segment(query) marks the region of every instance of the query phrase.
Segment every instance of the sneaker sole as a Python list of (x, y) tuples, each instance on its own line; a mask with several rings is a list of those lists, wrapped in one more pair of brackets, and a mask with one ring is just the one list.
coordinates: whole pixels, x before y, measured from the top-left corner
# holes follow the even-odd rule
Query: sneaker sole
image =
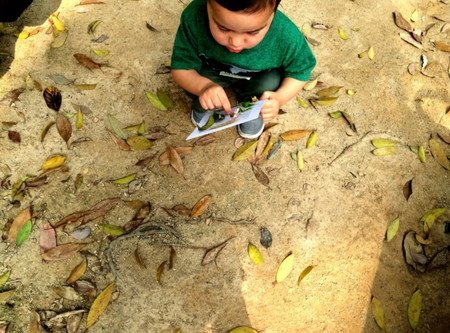
[(254, 139), (259, 137), (262, 133), (264, 129), (264, 126), (262, 126), (259, 132), (254, 134), (250, 134), (244, 133), (242, 132), (239, 126), (238, 127), (238, 134), (242, 137), (248, 139)]

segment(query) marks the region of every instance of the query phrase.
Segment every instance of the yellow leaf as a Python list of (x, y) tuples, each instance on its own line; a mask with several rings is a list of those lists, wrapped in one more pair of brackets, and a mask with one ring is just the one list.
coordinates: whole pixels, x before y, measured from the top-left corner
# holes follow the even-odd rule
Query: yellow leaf
[(441, 166), (447, 170), (450, 170), (450, 161), (448, 160), (446, 155), (443, 149), (437, 140), (433, 139), (430, 139), (429, 142), (430, 150), (434, 158)]
[(300, 97), (297, 97), (297, 102), (299, 106), (303, 108), (307, 108), (311, 106), (310, 103), (306, 100)]
[(427, 162), (426, 161), (426, 156), (424, 147), (421, 144), (418, 149), (418, 152), (417, 152), (419, 160), (423, 163)]
[(257, 140), (253, 140), (244, 144), (244, 145), (237, 149), (232, 158), (233, 161), (240, 161), (245, 160), (252, 156), (257, 145), (258, 141)]
[(87, 269), (87, 261), (86, 257), (84, 257), (81, 263), (76, 266), (71, 272), (69, 276), (66, 281), (67, 284), (71, 284), (75, 282), (82, 277), (85, 273)]
[(135, 179), (137, 175), (137, 173), (134, 173), (129, 175), (113, 180), (113, 183), (120, 185), (128, 184), (129, 183)]
[(367, 50), (365, 51), (364, 51), (358, 54), (359, 59), (360, 58), (365, 58), (363, 57), (367, 56), (367, 52), (368, 54)]
[(78, 111), (76, 115), (76, 117), (75, 124), (77, 129), (81, 129), (83, 125), (83, 113), (80, 111)]
[(290, 130), (280, 134), (281, 139), (284, 141), (294, 141), (305, 137), (309, 135), (310, 135), (311, 131), (309, 130), (297, 129), (293, 129), (295, 130)]
[(56, 37), (55, 38), (51, 44), (51, 47), (54, 48), (58, 48), (62, 47), (65, 43), (67, 39), (68, 35), (68, 33), (69, 32), (65, 31), (61, 33)]
[(265, 148), (261, 155), (263, 157), (267, 155), (273, 146), (276, 142), (276, 139), (272, 136), (271, 136), (268, 143)]
[(314, 89), (316, 86), (318, 82), (318, 80), (316, 79), (311, 81), (310, 81), (305, 84), (303, 88), (303, 90), (309, 91), (310, 90)]
[(297, 286), (299, 286), (300, 282), (311, 272), (314, 267), (315, 266), (309, 265), (311, 266), (306, 267), (301, 273), (299, 276), (298, 280), (297, 281)]
[(341, 86), (331, 86), (317, 91), (317, 96), (322, 97), (330, 97), (337, 94), (340, 90), (343, 87)]
[(338, 32), (339, 36), (342, 40), (348, 40), (349, 38), (342, 28), (338, 28)]
[(50, 15), (50, 18), (49, 18), (53, 26), (59, 31), (64, 31), (64, 25), (60, 19), (54, 15)]
[(307, 149), (313, 147), (316, 143), (318, 139), (318, 136), (317, 131), (313, 131), (310, 135), (307, 141), (306, 146)]
[(110, 52), (109, 50), (97, 49), (93, 49), (92, 52), (98, 56), (103, 57), (107, 56)]
[(252, 262), (256, 265), (262, 265), (264, 262), (263, 256), (262, 255), (258, 248), (254, 245), (255, 244), (250, 243), (248, 245), (248, 254)]
[(152, 105), (159, 110), (163, 111), (167, 111), (168, 110), (166, 107), (158, 97), (157, 95), (151, 92), (147, 91), (145, 93), (147, 98)]
[(386, 239), (388, 242), (392, 240), (396, 234), (399, 228), (399, 224), (400, 222), (399, 218), (397, 218), (391, 222), (388, 227), (386, 234)]
[(422, 295), (420, 289), (418, 289), (411, 297), (409, 301), (408, 308), (408, 316), (409, 322), (412, 328), (415, 329), (418, 327), (420, 315), (422, 304)]
[(130, 137), (126, 140), (128, 144), (133, 150), (137, 151), (146, 150), (150, 148), (154, 145), (153, 142), (152, 142), (143, 136), (132, 136), (134, 137)]
[(377, 148), (389, 147), (393, 147), (396, 146), (396, 142), (390, 139), (386, 138), (377, 138), (371, 140), (372, 145)]
[(112, 297), (113, 292), (115, 288), (115, 283), (113, 282), (107, 286), (96, 298), (93, 303), (89, 311), (87, 318), (86, 328), (91, 327), (105, 311)]
[(46, 160), (41, 167), (42, 170), (47, 170), (56, 168), (64, 164), (65, 160), (65, 157), (60, 155), (56, 155)]
[(1, 275), (0, 276), (0, 288), (1, 288), (5, 285), (8, 280), (10, 276), (11, 271), (9, 270), (7, 271)]
[(392, 147), (387, 147), (377, 148), (372, 151), (372, 153), (376, 156), (386, 156), (394, 154), (397, 150), (397, 147), (393, 146), (395, 147), (390, 146)]
[(385, 313), (380, 301), (376, 298), (372, 296), (371, 306), (372, 314), (378, 326), (383, 330), (385, 329)]
[(347, 89), (349, 90), (346, 90), (347, 95), (352, 96), (356, 94), (356, 91), (352, 89)]
[(295, 256), (291, 253), (283, 260), (278, 268), (276, 276), (276, 282), (281, 282), (287, 278), (287, 277), (291, 272), (293, 268)]
[(23, 31), (19, 33), (17, 37), (19, 38), (17, 39), (27, 39), (29, 36), (30, 35), (28, 31)]
[(300, 172), (303, 171), (304, 167), (304, 159), (302, 154), (300, 150), (299, 150), (296, 155), (297, 165), (297, 167)]
[(417, 22), (419, 19), (419, 12), (417, 10), (413, 10), (415, 11), (411, 14), (410, 19), (413, 22)]
[(339, 97), (322, 96), (324, 97), (319, 97), (319, 98), (314, 100), (314, 103), (321, 106), (329, 106), (335, 103), (338, 98)]
[(368, 56), (370, 60), (373, 60), (375, 55), (374, 50), (375, 49), (371, 46), (370, 46), (367, 52)]
[(101, 231), (110, 236), (116, 237), (119, 236), (123, 235), (125, 232), (126, 231), (122, 228), (121, 227), (109, 224), (100, 224), (99, 227), (101, 230)]
[(445, 213), (448, 209), (446, 208), (436, 208), (426, 212), (422, 217), (420, 221), (425, 224), (424, 225), (424, 233), (428, 233), (430, 229), (431, 229), (435, 222), (435, 220)]
[(247, 326), (238, 326), (240, 327), (236, 327), (228, 331), (228, 333), (257, 333), (259, 332), (255, 329)]

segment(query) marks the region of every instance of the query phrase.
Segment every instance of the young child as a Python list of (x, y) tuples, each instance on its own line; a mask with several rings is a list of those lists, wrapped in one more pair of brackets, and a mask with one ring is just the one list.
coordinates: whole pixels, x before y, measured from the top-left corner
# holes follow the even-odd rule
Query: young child
[(224, 88), (229, 88), (236, 93), (237, 101), (249, 101), (254, 96), (266, 101), (262, 107), (260, 118), (238, 125), (238, 133), (245, 138), (257, 138), (263, 131), (263, 121), (268, 121), (276, 117), (281, 107), (299, 93), (310, 76), (316, 62), (311, 50), (305, 39), (293, 22), (277, 9), (281, 0), (193, 0), (182, 13), (181, 20), (174, 43), (171, 65), (173, 78), (193, 99), (191, 119), (196, 126), (206, 111), (219, 109), (231, 114), (231, 105)]

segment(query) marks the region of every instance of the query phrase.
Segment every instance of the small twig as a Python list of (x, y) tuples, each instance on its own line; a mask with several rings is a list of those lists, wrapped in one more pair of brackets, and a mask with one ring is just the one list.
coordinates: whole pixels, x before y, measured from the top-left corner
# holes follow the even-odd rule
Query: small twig
[(236, 220), (232, 220), (224, 217), (209, 217), (214, 221), (223, 223), (236, 224), (255, 224), (256, 219), (255, 217), (249, 218), (245, 218)]

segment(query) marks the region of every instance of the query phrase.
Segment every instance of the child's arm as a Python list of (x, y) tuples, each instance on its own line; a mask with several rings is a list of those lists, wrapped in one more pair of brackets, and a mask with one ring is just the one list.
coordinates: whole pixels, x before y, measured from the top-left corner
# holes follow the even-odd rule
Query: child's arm
[(298, 94), (303, 88), (306, 83), (305, 81), (300, 81), (293, 78), (288, 77), (284, 78), (279, 88), (275, 91), (265, 91), (260, 98), (262, 100), (266, 99), (267, 101), (263, 106), (261, 112), (264, 121), (269, 121), (277, 116), (280, 108)]
[(231, 106), (227, 95), (222, 87), (207, 78), (202, 76), (195, 70), (174, 69), (172, 71), (172, 75), (174, 79), (182, 88), (199, 97), (199, 101), (202, 107), (207, 110), (210, 109), (223, 108), (226, 113), (231, 113)]

